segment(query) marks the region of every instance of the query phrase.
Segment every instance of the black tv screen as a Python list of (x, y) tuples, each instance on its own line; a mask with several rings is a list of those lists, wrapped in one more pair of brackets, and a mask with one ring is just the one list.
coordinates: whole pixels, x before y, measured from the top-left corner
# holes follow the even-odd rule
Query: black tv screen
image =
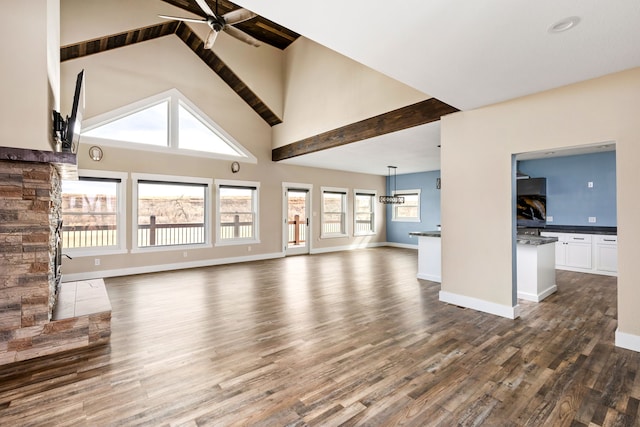
[(71, 113), (67, 121), (62, 144), (63, 151), (70, 151), (75, 153), (77, 151), (80, 137), (82, 119), (85, 105), (84, 86), (84, 69), (77, 76), (73, 102)]
[(517, 198), (517, 225), (523, 227), (544, 227), (546, 224), (546, 195), (519, 195)]

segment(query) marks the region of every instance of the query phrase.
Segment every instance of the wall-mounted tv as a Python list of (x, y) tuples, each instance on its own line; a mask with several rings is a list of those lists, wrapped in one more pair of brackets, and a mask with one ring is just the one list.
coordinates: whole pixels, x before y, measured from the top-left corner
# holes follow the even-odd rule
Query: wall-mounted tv
[(546, 178), (530, 178), (528, 179), (521, 179), (517, 180), (517, 185), (516, 218), (518, 227), (546, 227)]
[(72, 108), (70, 115), (63, 119), (60, 113), (54, 110), (53, 113), (53, 128), (54, 136), (61, 144), (61, 150), (64, 152), (77, 152), (80, 136), (82, 119), (85, 105), (84, 86), (84, 70), (81, 70), (77, 76)]

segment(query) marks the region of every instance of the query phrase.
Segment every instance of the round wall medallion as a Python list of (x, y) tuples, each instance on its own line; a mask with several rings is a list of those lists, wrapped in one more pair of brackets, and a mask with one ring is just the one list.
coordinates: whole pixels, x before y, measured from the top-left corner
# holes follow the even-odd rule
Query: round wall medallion
[(91, 159), (95, 161), (99, 161), (103, 158), (103, 153), (100, 147), (96, 146), (92, 146), (89, 150), (89, 154)]
[(231, 165), (231, 169), (232, 173), (236, 173), (239, 172), (240, 168), (240, 164), (236, 161), (234, 161)]

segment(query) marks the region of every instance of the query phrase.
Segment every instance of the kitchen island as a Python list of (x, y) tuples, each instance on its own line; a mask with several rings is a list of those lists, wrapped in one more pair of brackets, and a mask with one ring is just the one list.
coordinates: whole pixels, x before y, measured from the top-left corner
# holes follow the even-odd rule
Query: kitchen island
[[(517, 274), (517, 298), (538, 302), (557, 291), (555, 279), (555, 243), (558, 239), (554, 237), (548, 237), (525, 235), (518, 235), (516, 240)], [(441, 231), (417, 231), (408, 233), (411, 236), (418, 237), (418, 270), (416, 278), (441, 283)]]
[(421, 231), (419, 232), (410, 232), (409, 236), (415, 236), (419, 238), (418, 247), (418, 269), (417, 278), (431, 281), (441, 283), (441, 231)]
[(517, 235), (517, 297), (523, 299), (530, 301), (539, 302), (550, 295), (557, 291), (555, 265), (555, 243), (558, 237), (548, 237), (524, 235)]

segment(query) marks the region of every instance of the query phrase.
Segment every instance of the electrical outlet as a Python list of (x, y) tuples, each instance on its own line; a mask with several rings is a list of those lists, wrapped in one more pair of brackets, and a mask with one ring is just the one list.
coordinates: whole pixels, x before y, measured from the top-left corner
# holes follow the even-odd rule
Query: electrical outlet
[(591, 182), (588, 182), (588, 188), (593, 188), (594, 185), (593, 182), (589, 181)]
[(247, 248), (248, 252), (251, 252), (252, 248), (253, 247), (249, 246)]
[(94, 263), (95, 266), (99, 266), (100, 264), (100, 260), (99, 258), (95, 258)]
[(553, 216), (547, 216), (546, 219), (547, 222), (553, 222)]
[(183, 253), (183, 257), (186, 258), (188, 255), (187, 251), (184, 251)]
[(596, 217), (588, 217), (588, 222), (591, 223), (596, 223)]

